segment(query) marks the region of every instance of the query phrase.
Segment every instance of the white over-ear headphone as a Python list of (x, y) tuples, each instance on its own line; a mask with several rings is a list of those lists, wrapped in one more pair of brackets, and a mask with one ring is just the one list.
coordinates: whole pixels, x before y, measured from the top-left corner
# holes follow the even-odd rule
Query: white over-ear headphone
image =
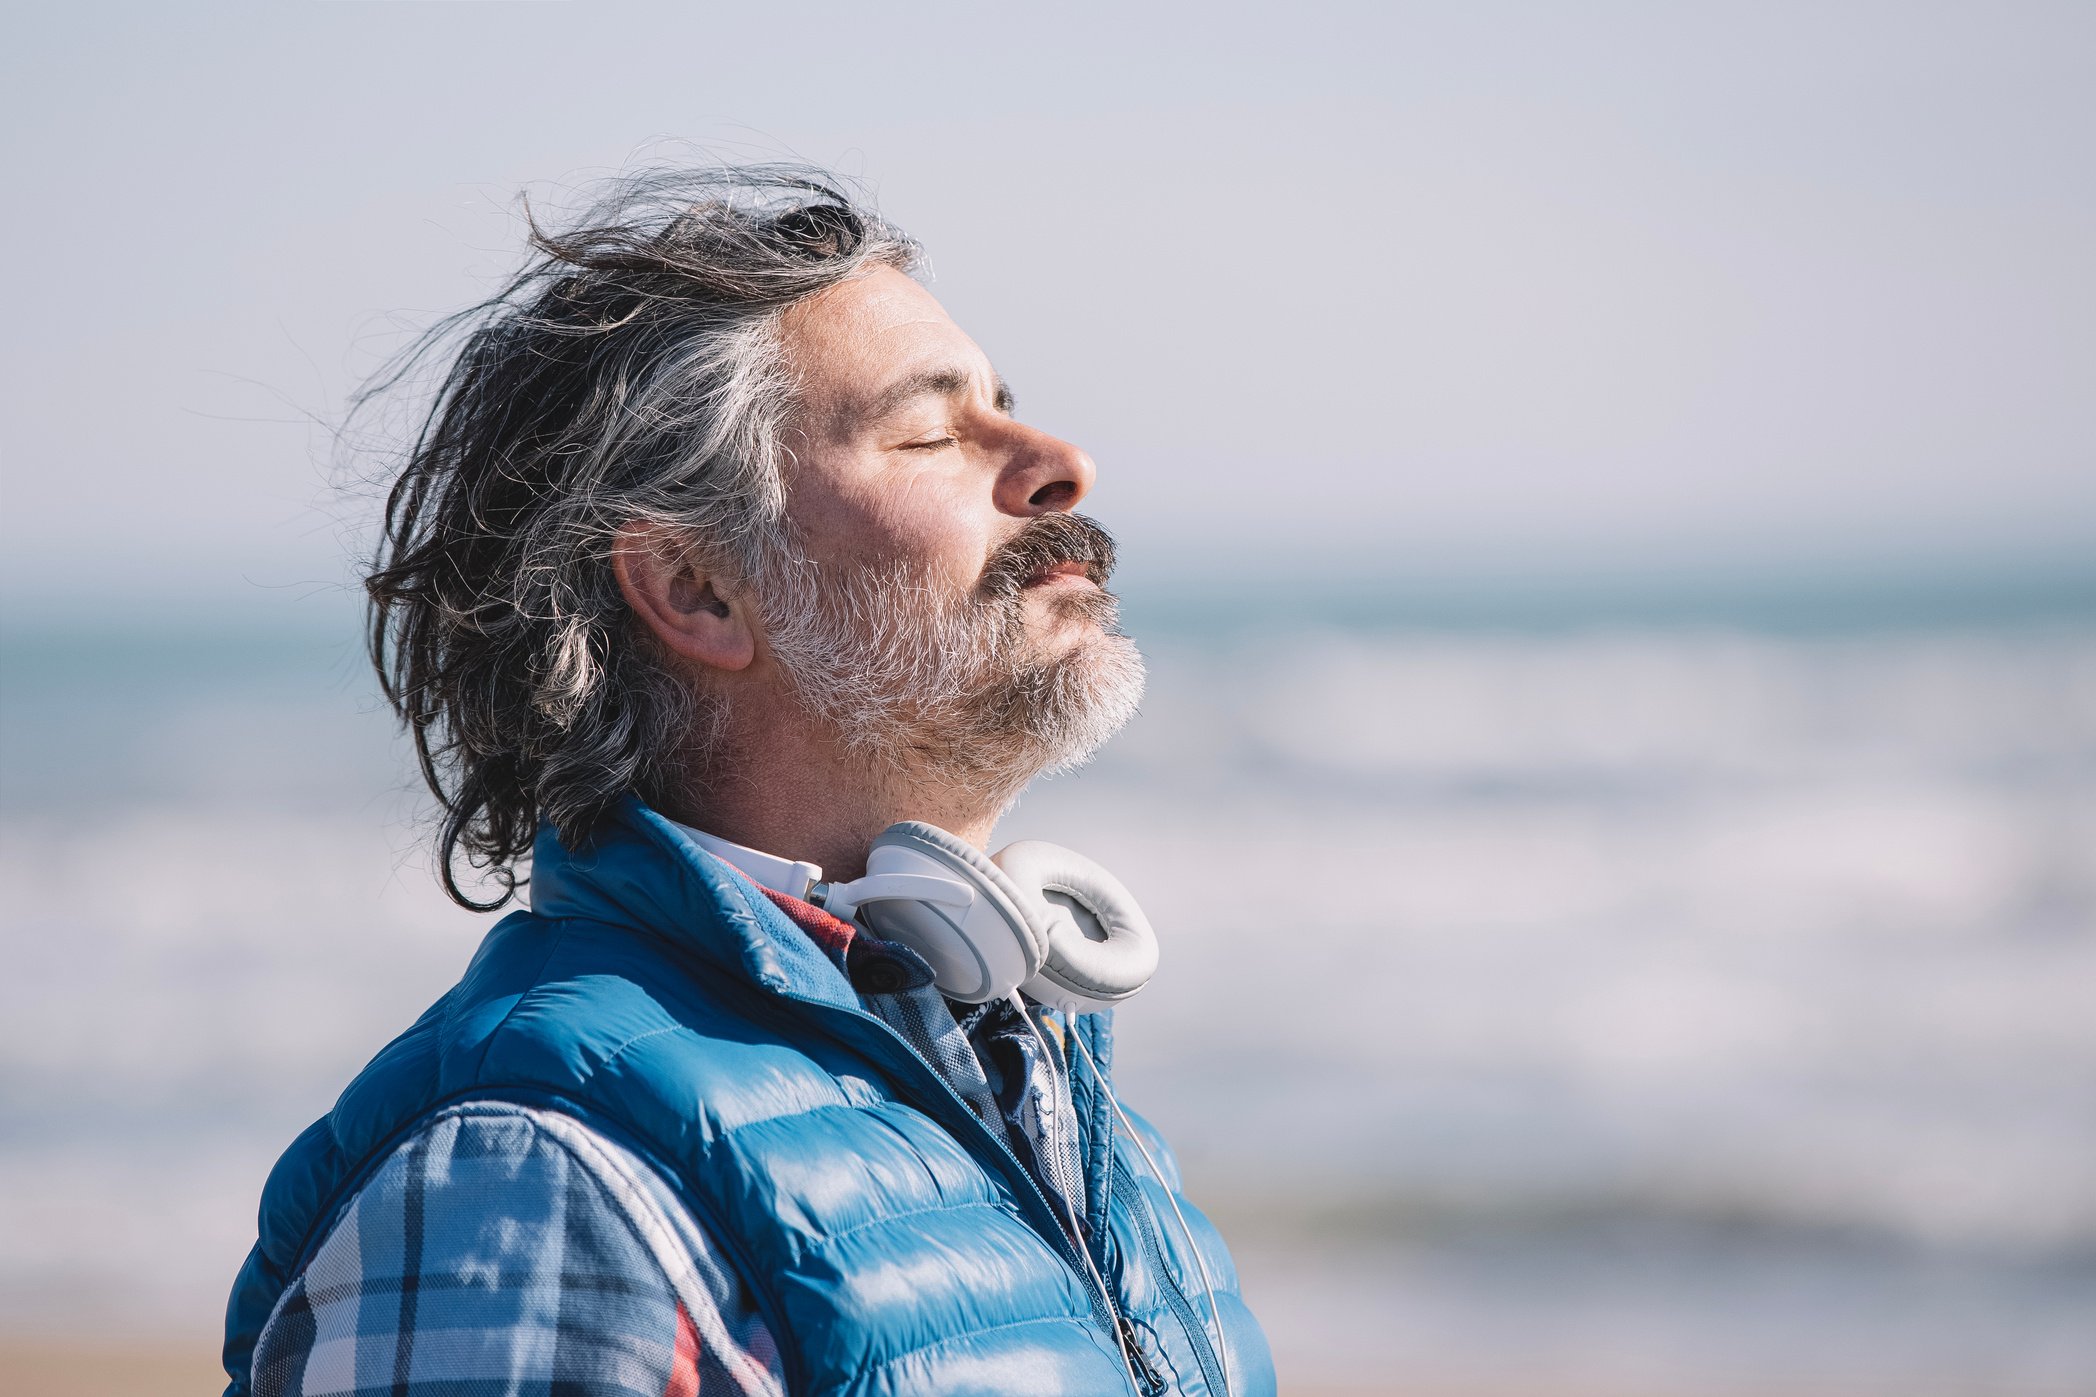
[(1039, 1003), (1076, 1014), (1109, 1008), (1140, 991), (1156, 970), (1158, 951), (1152, 927), (1126, 888), (1101, 866), (1063, 847), (1039, 841), (1019, 841), (988, 857), (944, 829), (908, 820), (888, 827), (870, 846), (865, 877), (843, 883), (814, 885), (807, 898), (845, 921), (856, 917), (877, 934), (908, 946), (928, 961), (941, 993), (961, 1002), (982, 1003), (1019, 991)]
[[(1140, 908), (1122, 884), (1101, 866), (1070, 850), (1043, 841), (1019, 841), (988, 858), (960, 838), (924, 822), (905, 821), (885, 829), (870, 846), (865, 876), (842, 884), (821, 882), (821, 868), (752, 850), (684, 825), (679, 827), (696, 842), (764, 885), (822, 907), (841, 920), (858, 920), (883, 937), (906, 944), (928, 961), (940, 992), (961, 1002), (982, 1003), (1019, 993), (1070, 1015), (1108, 1008), (1138, 993), (1154, 973), (1159, 959), (1155, 935)], [(1226, 1397), (1232, 1389), (1231, 1365), (1214, 1285), (1173, 1190), (1165, 1193), (1205, 1285)], [(1093, 1068), (1127, 1134), (1160, 1184), (1166, 1179), (1094, 1063)], [(1088, 1060), (1091, 1054), (1080, 1033), (1067, 1036)], [(1125, 1337), (1115, 1329), (1124, 1364), (1129, 1363)], [(1084, 1253), (1102, 1289), (1110, 1288)]]

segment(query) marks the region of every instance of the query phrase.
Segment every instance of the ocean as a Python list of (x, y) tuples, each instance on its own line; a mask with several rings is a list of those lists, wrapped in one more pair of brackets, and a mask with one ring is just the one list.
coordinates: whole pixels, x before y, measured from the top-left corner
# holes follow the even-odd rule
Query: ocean
[[(1541, 1393), (2091, 1393), (2096, 1378), (2096, 617), (2086, 612), (1788, 625), (1728, 616), (1428, 618), (1360, 604), (1309, 617), (1157, 609), (1131, 618), (1153, 674), (1142, 716), (1089, 769), (1038, 785), (999, 834), (1062, 841), (1110, 865), (1143, 901), (1165, 942), (1158, 979), (1119, 1016), (1122, 1089), (1176, 1141), (1193, 1192), (1230, 1234), (1290, 1387)], [(134, 1333), (214, 1333), (268, 1164), (375, 1049), (455, 978), (486, 921), (447, 905), (428, 876), (413, 777), (341, 618), (293, 629), (88, 631), (14, 626), (0, 641), (0, 1211), (0, 1334), (102, 1332), (114, 1307)]]

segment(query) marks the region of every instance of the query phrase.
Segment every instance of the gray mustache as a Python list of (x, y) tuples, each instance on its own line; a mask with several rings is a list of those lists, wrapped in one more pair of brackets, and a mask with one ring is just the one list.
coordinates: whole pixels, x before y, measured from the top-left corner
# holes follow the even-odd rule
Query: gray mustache
[(1048, 568), (1071, 562), (1084, 564), (1087, 577), (1103, 589), (1116, 564), (1116, 544), (1106, 529), (1087, 516), (1057, 512), (1038, 516), (994, 554), (985, 568), (977, 592), (986, 598), (1015, 597), (1031, 577)]

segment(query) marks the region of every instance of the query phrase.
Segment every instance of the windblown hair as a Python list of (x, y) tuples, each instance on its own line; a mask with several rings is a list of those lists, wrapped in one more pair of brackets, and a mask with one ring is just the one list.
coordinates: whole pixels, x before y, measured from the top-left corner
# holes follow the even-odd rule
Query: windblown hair
[[(369, 651), (386, 697), (413, 737), (423, 777), (442, 808), (438, 859), (446, 892), (463, 906), (490, 911), (514, 895), (539, 824), (547, 820), (570, 844), (584, 841), (626, 791), (651, 799), (704, 756), (718, 730), (704, 698), (668, 674), (622, 598), (609, 564), (615, 533), (631, 521), (675, 528), (707, 564), (735, 578), (756, 578), (785, 545), (782, 435), (794, 402), (780, 356), (779, 317), (793, 304), (877, 265), (915, 270), (917, 246), (816, 170), (762, 167), (653, 172), (615, 182), (573, 226), (548, 232), (526, 210), (532, 259), (497, 295), (436, 325), (358, 396), (360, 408), (446, 363), (385, 504), (382, 541), (367, 578)], [(460, 861), (494, 881), (496, 896), (477, 902), (459, 883)]]

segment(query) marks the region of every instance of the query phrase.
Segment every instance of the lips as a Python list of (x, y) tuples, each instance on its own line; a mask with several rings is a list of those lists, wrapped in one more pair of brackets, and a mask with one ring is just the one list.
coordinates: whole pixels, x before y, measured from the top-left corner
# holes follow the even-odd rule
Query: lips
[(1096, 561), (1070, 559), (1039, 568), (1029, 575), (1023, 585), (1027, 588), (1045, 587), (1102, 586), (1104, 579)]

